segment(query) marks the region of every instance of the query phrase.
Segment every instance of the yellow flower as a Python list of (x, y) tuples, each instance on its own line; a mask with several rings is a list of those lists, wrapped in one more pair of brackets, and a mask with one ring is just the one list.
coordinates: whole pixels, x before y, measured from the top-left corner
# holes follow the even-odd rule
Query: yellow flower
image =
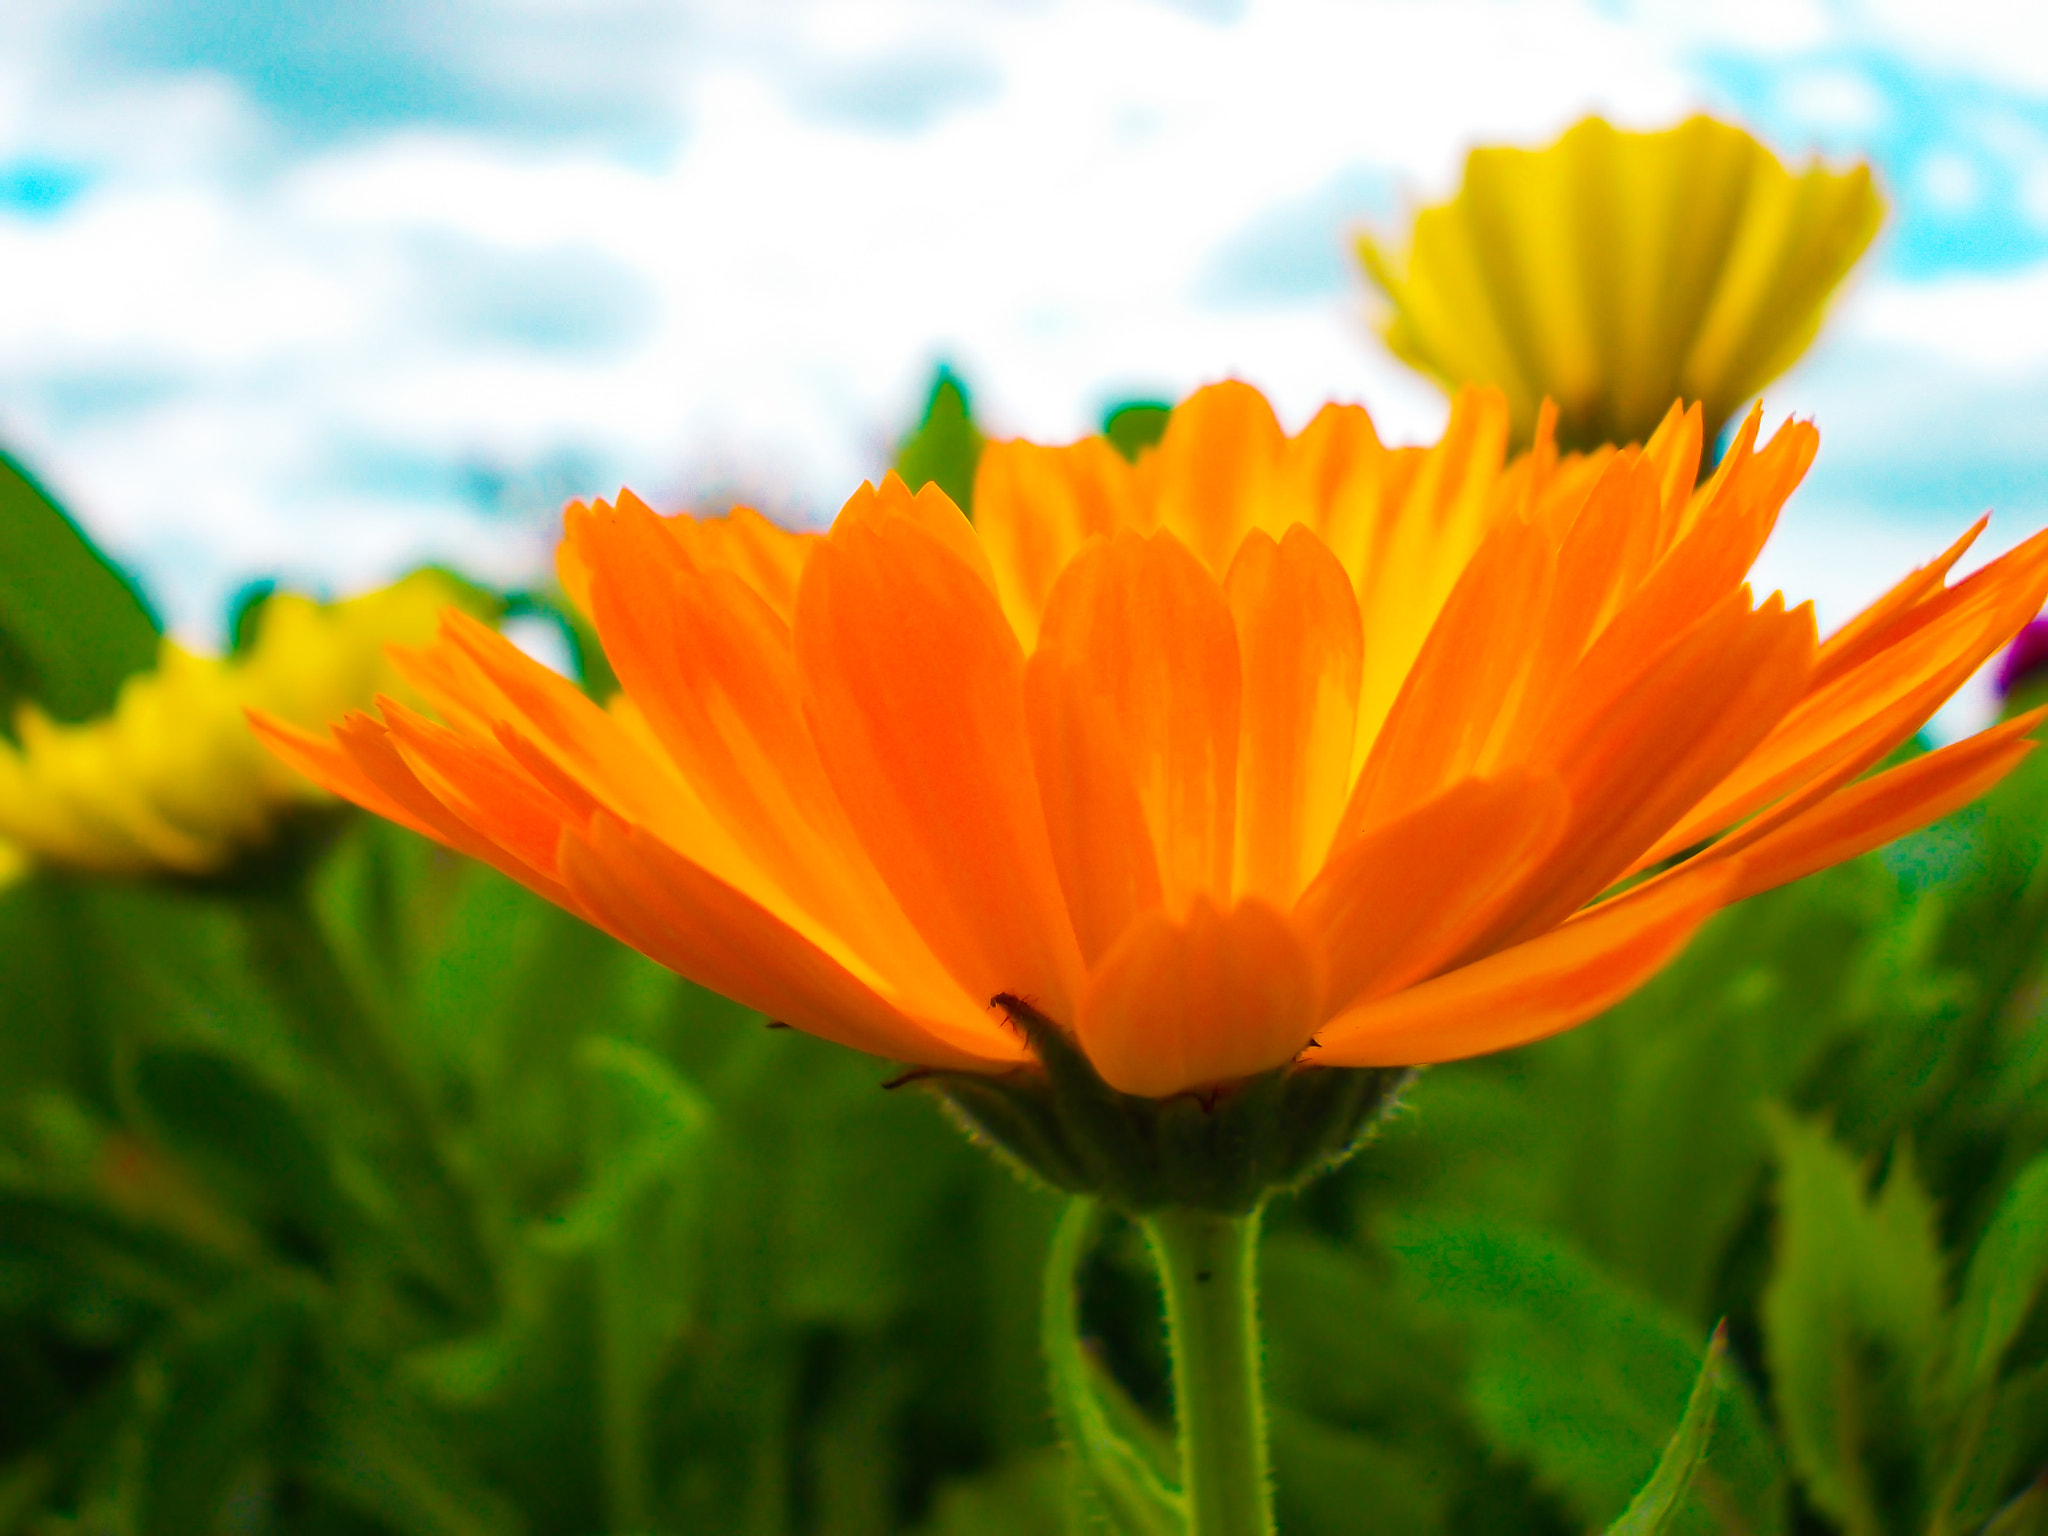
[(109, 873), (211, 874), (267, 840), (278, 817), (292, 807), (328, 799), (324, 792), (260, 748), (245, 716), (251, 708), (312, 726), (400, 684), (383, 650), (388, 641), (418, 641), (431, 634), (438, 612), (461, 596), (450, 579), (425, 570), (377, 592), (325, 606), (295, 594), (275, 594), (259, 610), (255, 643), (245, 654), (222, 659), (199, 657), (166, 638), (155, 669), (127, 679), (110, 714), (79, 724), (55, 722), (31, 705), (16, 720), (17, 745), (0, 739), (0, 846), (10, 840), (34, 863)]
[(26, 874), (29, 866), (26, 854), (16, 845), (0, 838), (0, 890), (16, 882)]
[(2030, 716), (1866, 779), (2048, 597), (2048, 534), (1945, 587), (1968, 536), (1822, 645), (1809, 606), (1753, 601), (1744, 577), (1818, 443), (1811, 426), (1789, 422), (1760, 450), (1754, 412), (1714, 475), (1695, 490), (1703, 418), (1673, 410), (1647, 446), (1560, 459), (1550, 442), (1507, 464), (1507, 406), (1496, 392), (1464, 392), (1434, 448), (1383, 449), (1362, 409), (1332, 406), (1290, 440), (1255, 390), (1224, 383), (1182, 404), (1157, 449), (1132, 465), (1099, 437), (1065, 448), (992, 443), (980, 464), (972, 526), (935, 487), (862, 486), (825, 536), (788, 533), (743, 510), (724, 518), (658, 517), (633, 497), (569, 509), (563, 580), (587, 604), (624, 692), (608, 709), (459, 614), (401, 666), (441, 719), (390, 703), (319, 734), (260, 720), (278, 753), (341, 795), (478, 857), (662, 962), (779, 1020), (884, 1057), (940, 1069), (1001, 1074), (1031, 1062), (1030, 1032), (1049, 1022), (1115, 1090), (1160, 1099), (1288, 1066), (1403, 1066), (1488, 1052), (1570, 1027), (1642, 982), (1718, 906), (1869, 849), (1970, 799), (2024, 755)]
[(1545, 396), (1559, 407), (1558, 440), (1568, 448), (1644, 440), (1675, 399), (1702, 401), (1709, 436), (1805, 350), (1818, 328), (1827, 299), (1868, 245), (1884, 211), (1865, 165), (1837, 174), (1814, 164), (1795, 177), (1762, 145), (1735, 127), (1699, 115), (1664, 133), (1624, 133), (1596, 117), (1583, 120), (1545, 151), (1482, 147), (1470, 153), (1459, 195), (1417, 215), (1406, 260), (1393, 260), (1368, 237), (1357, 242), (1366, 270), (1394, 307), (1384, 335), (1397, 355), (1451, 389), (1466, 383), (1493, 384), (1507, 393), (1515, 442), (1529, 443)]

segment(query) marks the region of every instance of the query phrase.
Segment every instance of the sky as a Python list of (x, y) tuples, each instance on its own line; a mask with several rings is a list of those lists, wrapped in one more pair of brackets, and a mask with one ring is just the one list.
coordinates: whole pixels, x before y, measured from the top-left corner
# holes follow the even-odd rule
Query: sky
[(1386, 354), (1346, 237), (1451, 193), (1469, 146), (1544, 143), (1589, 110), (1650, 129), (1705, 108), (1745, 124), (1790, 159), (1871, 160), (1892, 215), (1813, 353), (1766, 394), (1766, 415), (1815, 417), (1823, 445), (1759, 572), (1835, 624), (1988, 507), (1995, 550), (2048, 523), (2048, 23), (2016, 0), (1728, 0), (1715, 6), (1622, 0), (356, 0), (11, 0), (0, 12), (0, 437), (140, 580), (175, 633), (217, 644), (231, 595), (251, 580), (346, 592), (433, 558), (512, 584), (544, 571), (565, 499), (632, 487), (658, 506), (715, 510), (741, 499), (793, 522), (820, 522), (886, 462), (943, 360), (965, 377), (989, 431), (1061, 441), (1098, 428), (1104, 407), (1237, 375), (1261, 386), (1292, 429), (1329, 398), (1363, 401), (1390, 440), (1426, 441), (1444, 419), (1441, 396)]

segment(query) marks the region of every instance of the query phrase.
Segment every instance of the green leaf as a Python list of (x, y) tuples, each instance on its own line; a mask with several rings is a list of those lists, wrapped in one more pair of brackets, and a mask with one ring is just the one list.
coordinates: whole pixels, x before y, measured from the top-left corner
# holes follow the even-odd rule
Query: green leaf
[(1377, 1255), (1282, 1228), (1263, 1239), (1260, 1282), (1269, 1387), (1276, 1402), (1288, 1402), (1327, 1421), (1360, 1427), (1383, 1441), (1423, 1439), (1415, 1454), (1440, 1467), (1452, 1452), (1441, 1440), (1464, 1423), (1464, 1398), (1457, 1380), (1464, 1360), (1453, 1327), (1431, 1326), (1410, 1294)]
[(1996, 1515), (1984, 1528), (1983, 1536), (2048, 1536), (2048, 1472)]
[(1047, 1265), (1042, 1310), (1042, 1331), (1056, 1420), (1074, 1460), (1084, 1503), (1115, 1532), (1138, 1536), (1183, 1536), (1187, 1528), (1183, 1502), (1165, 1466), (1171, 1449), (1089, 1353), (1080, 1336), (1076, 1285), (1102, 1212), (1096, 1202), (1081, 1197), (1073, 1200), (1057, 1231)]
[(120, 1297), (165, 1310), (188, 1307), (217, 1288), (233, 1272), (229, 1261), (219, 1252), (203, 1250), (165, 1231), (132, 1223), (85, 1199), (38, 1190), (10, 1188), (0, 1182), (0, 1255), (15, 1251), (56, 1262), (68, 1274), (86, 1279)]
[(1775, 1267), (1761, 1308), (1778, 1418), (1812, 1503), (1857, 1536), (1917, 1522), (1932, 1499), (1931, 1449), (1939, 1433), (1929, 1398), (1944, 1346), (1943, 1269), (1933, 1207), (1903, 1146), (1895, 1154), (1883, 1189), (1871, 1198), (1859, 1165), (1822, 1127), (1774, 1110), (1770, 1121), (1779, 1148), (1781, 1233)]
[(1130, 401), (1112, 407), (1104, 414), (1103, 435), (1128, 460), (1135, 461), (1142, 451), (1155, 445), (1164, 435), (1171, 412), (1171, 404), (1155, 401)]
[(543, 1229), (536, 1240), (556, 1251), (586, 1250), (616, 1235), (637, 1201), (658, 1184), (690, 1177), (711, 1115), (705, 1099), (660, 1059), (641, 1047), (606, 1036), (583, 1040), (576, 1053), (594, 1088), (592, 1182), (560, 1216)]
[(976, 1476), (951, 1479), (936, 1491), (929, 1517), (915, 1536), (1069, 1536), (1068, 1508), (1070, 1468), (1056, 1452), (1016, 1457)]
[(1849, 1002), (1874, 930), (1898, 905), (1881, 876), (1861, 867), (1833, 872), (1723, 912), (1667, 972), (1598, 1021), (1529, 1052), (1540, 1078), (1529, 1089), (1541, 1113), (1522, 1116), (1544, 1180), (1532, 1218), (1568, 1231), (1599, 1261), (1636, 1288), (1665, 1300), (1702, 1334), (1727, 1304), (1716, 1292), (1726, 1248), (1752, 1216), (1770, 1162), (1771, 1143), (1757, 1108), (1792, 1093), (1823, 1050), (1862, 1027)]
[[(1463, 1319), (1472, 1330), (1471, 1410), (1494, 1445), (1527, 1461), (1589, 1526), (1610, 1519), (1653, 1477), (1672, 1425), (1697, 1389), (1702, 1355), (1691, 1327), (1649, 1299), (1625, 1289), (1554, 1235), (1477, 1224), (1412, 1222), (1397, 1232), (1395, 1245), (1423, 1296)], [(1719, 1370), (1723, 1431), (1716, 1461), (1692, 1499), (1675, 1506), (1681, 1530), (1718, 1529), (1707, 1508), (1709, 1502), (1729, 1505), (1749, 1530), (1774, 1533), (1784, 1528), (1783, 1476), (1778, 1457), (1746, 1388), (1724, 1367)]]
[(34, 699), (59, 720), (81, 720), (110, 709), (121, 680), (155, 664), (159, 627), (134, 588), (14, 459), (0, 452), (0, 728), (7, 728), (17, 699)]
[(285, 1257), (325, 1268), (356, 1229), (352, 1216), (334, 1181), (324, 1151), (295, 1107), (241, 1063), (215, 1051), (169, 1047), (142, 1051), (135, 1060), (132, 1079), (138, 1104), (162, 1141), (262, 1230)]
[(1447, 1528), (1447, 1506), (1454, 1499), (1469, 1499), (1474, 1491), (1447, 1474), (1445, 1464), (1413, 1454), (1407, 1445), (1388, 1443), (1375, 1434), (1349, 1432), (1276, 1403), (1270, 1416), (1277, 1523), (1282, 1531), (1340, 1531), (1356, 1528), (1360, 1511), (1370, 1511), (1372, 1529), (1421, 1536)]
[(562, 595), (548, 590), (523, 589), (506, 593), (503, 602), (504, 619), (540, 618), (556, 626), (566, 644), (577, 680), (591, 696), (603, 702), (618, 692), (620, 686), (592, 621)]
[(1718, 915), (1680, 958), (1648, 986), (1597, 1021), (1523, 1050), (1424, 1075), (1409, 1096), (1420, 1115), (1412, 1130), (1397, 1121), (1374, 1153), (1374, 1180), (1397, 1204), (1423, 1211), (1470, 1209), (1516, 1212), (1518, 1220), (1562, 1232), (1628, 1288), (1662, 1301), (1697, 1339), (1739, 1302), (1722, 1291), (1731, 1247), (1755, 1240), (1773, 1151), (1759, 1106), (1790, 1096), (1871, 1028), (1859, 986), (1874, 938), (1900, 911), (1894, 884), (1881, 868), (1859, 863), (1747, 901)]
[[(589, 1114), (593, 1184), (546, 1234), (547, 1245), (559, 1251), (594, 1250), (598, 1331), (597, 1370), (608, 1523), (622, 1532), (645, 1529), (654, 1521), (654, 1472), (649, 1446), (648, 1401), (695, 1298), (697, 1188), (704, 1171), (702, 1151), (712, 1116), (701, 1096), (658, 1057), (628, 1042), (598, 1036), (581, 1042), (576, 1056), (596, 1090)], [(888, 1419), (887, 1413), (859, 1418), (859, 1428), (873, 1434), (872, 1417)], [(875, 1458), (856, 1456), (853, 1465), (864, 1468)]]
[(1953, 1459), (1945, 1469), (1947, 1502), (1954, 1515), (1944, 1528), (1954, 1530), (1983, 1519), (2013, 1494), (2015, 1481), (2048, 1466), (2048, 1361), (2008, 1373), (1964, 1408), (1963, 1433), (1956, 1437)]
[(442, 1425), (388, 1377), (366, 1361), (328, 1349), (315, 1361), (308, 1386), (304, 1429), (292, 1459), (294, 1468), (333, 1498), (375, 1518), (398, 1536), (516, 1536), (524, 1527), (514, 1507), (459, 1456)]
[(938, 368), (920, 425), (899, 444), (893, 467), (912, 492), (933, 481), (971, 518), (974, 478), (985, 439), (973, 419), (967, 387), (949, 365), (942, 363)]
[(1688, 1493), (1705, 1460), (1717, 1408), (1726, 1390), (1726, 1324), (1717, 1327), (1679, 1425), (1659, 1459), (1651, 1479), (1633, 1499), (1620, 1518), (1608, 1527), (1608, 1536), (1662, 1536), (1674, 1529)]
[(237, 1293), (174, 1344), (162, 1364), (167, 1387), (146, 1431), (141, 1500), (140, 1536), (183, 1536), (216, 1528), (224, 1498), (237, 1477), (269, 1443), (277, 1407), (283, 1398), (305, 1316), (298, 1304), (269, 1290), (253, 1288)]
[(2004, 1197), (1970, 1261), (1956, 1311), (1950, 1363), (1949, 1389), (1953, 1403), (1995, 1382), (2005, 1352), (2020, 1328), (2048, 1276), (2048, 1156), (2030, 1163)]

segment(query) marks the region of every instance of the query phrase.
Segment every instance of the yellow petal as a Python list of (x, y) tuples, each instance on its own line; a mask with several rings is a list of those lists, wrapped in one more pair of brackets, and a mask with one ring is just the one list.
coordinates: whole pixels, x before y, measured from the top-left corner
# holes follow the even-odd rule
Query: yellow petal
[(1542, 151), (1482, 147), (1469, 154), (1460, 194), (1417, 215), (1406, 257), (1393, 257), (1367, 240), (1360, 247), (1368, 273), (1393, 305), (1385, 335), (1396, 354), (1451, 388), (1476, 380), (1502, 388), (1511, 404), (1517, 442), (1530, 442), (1542, 400), (1555, 400), (1565, 447), (1644, 441), (1677, 398), (1702, 400), (1708, 436), (1810, 343), (1829, 295), (1870, 242), (1882, 212), (1865, 166), (1839, 174), (1814, 166), (1795, 177), (1757, 142), (1734, 127), (1697, 117), (1662, 133), (1630, 133), (1589, 117)]

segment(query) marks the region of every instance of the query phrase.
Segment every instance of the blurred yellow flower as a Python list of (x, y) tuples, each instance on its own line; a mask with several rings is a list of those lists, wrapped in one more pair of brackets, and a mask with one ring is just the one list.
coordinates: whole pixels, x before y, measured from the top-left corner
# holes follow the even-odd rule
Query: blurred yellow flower
[(1541, 152), (1492, 146), (1471, 151), (1459, 195), (1417, 215), (1406, 259), (1398, 262), (1366, 235), (1357, 242), (1366, 270), (1394, 307), (1384, 335), (1395, 354), (1451, 389), (1470, 382), (1496, 385), (1509, 397), (1514, 442), (1529, 444), (1544, 397), (1558, 405), (1557, 442), (1566, 450), (1645, 440), (1677, 398), (1702, 401), (1709, 437), (1811, 344), (1829, 296), (1870, 243), (1884, 212), (1866, 165), (1838, 173), (1813, 164), (1795, 176), (1762, 144), (1732, 126), (1699, 115), (1666, 132), (1627, 132), (1589, 117)]
[(156, 669), (127, 679), (110, 714), (75, 725), (54, 721), (31, 704), (19, 710), (15, 743), (0, 739), (0, 872), (4, 872), (10, 841), (29, 862), (107, 873), (213, 873), (268, 839), (281, 812), (330, 797), (259, 746), (244, 713), (253, 708), (313, 727), (382, 693), (412, 697), (383, 652), (389, 642), (417, 643), (432, 635), (440, 611), (464, 596), (454, 580), (423, 570), (379, 591), (329, 605), (283, 592), (268, 599), (258, 614), (255, 642), (245, 653), (225, 658), (200, 657), (165, 638)]
[(27, 871), (28, 861), (24, 852), (18, 846), (0, 839), (0, 890), (21, 878)]

